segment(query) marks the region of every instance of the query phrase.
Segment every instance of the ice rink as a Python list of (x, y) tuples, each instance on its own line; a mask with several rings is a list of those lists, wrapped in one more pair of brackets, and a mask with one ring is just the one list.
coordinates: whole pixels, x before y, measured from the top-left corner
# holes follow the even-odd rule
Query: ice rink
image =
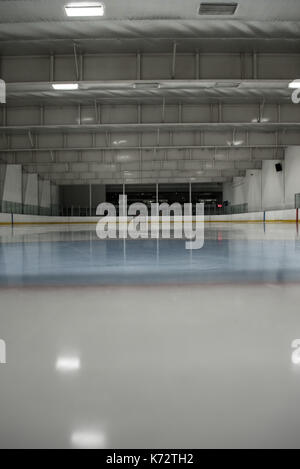
[(299, 308), (300, 248), (298, 231), (295, 224), (227, 224), (206, 224), (204, 248), (198, 251), (186, 251), (182, 240), (102, 241), (97, 239), (94, 226), (0, 228), (1, 337), (6, 341), (7, 366), (1, 368), (0, 443), (2, 448), (51, 447), (60, 448), (77, 447), (128, 448), (299, 447), (300, 415), (300, 370), (297, 349), (291, 347), (300, 336)]

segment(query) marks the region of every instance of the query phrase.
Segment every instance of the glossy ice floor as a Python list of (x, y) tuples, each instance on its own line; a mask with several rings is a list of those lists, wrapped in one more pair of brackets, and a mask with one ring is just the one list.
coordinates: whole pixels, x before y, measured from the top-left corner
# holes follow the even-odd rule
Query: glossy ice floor
[(227, 225), (207, 225), (204, 249), (192, 253), (185, 250), (183, 241), (98, 241), (94, 233), (95, 227), (57, 228), (0, 228), (0, 338), (6, 341), (6, 365), (0, 365), (0, 448), (84, 448), (88, 447), (133, 448), (300, 447), (300, 355), (294, 342), (300, 338), (300, 240), (295, 225)]

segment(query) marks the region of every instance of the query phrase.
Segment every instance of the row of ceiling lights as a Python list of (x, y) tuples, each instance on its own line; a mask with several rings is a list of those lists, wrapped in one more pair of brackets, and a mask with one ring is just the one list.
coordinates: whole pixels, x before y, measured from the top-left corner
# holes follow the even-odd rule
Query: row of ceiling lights
[[(104, 16), (105, 8), (103, 3), (97, 2), (78, 2), (76, 3), (71, 3), (66, 5), (65, 9), (67, 16), (72, 17), (100, 17)], [(79, 83), (64, 83), (60, 84), (58, 83), (52, 85), (53, 89), (59, 91), (75, 91), (79, 89)], [(295, 80), (289, 84), (289, 88), (296, 89), (300, 87), (300, 80)]]
[[(52, 86), (54, 90), (59, 91), (75, 91), (79, 89), (79, 84), (77, 83), (53, 83)], [(141, 89), (139, 88), (148, 89), (154, 89), (160, 88), (160, 85), (156, 83), (136, 83), (131, 86), (136, 89)], [(289, 83), (289, 88), (292, 89), (296, 89), (300, 88), (300, 81), (299, 79), (297, 80), (292, 81), (294, 82)], [(216, 87), (218, 87), (218, 84), (216, 84)]]
[[(71, 3), (65, 6), (65, 10), (68, 17), (99, 17), (104, 16), (105, 11), (105, 7), (103, 3), (97, 2), (78, 2), (74, 3)], [(222, 15), (225, 16), (233, 16), (236, 12), (238, 7), (238, 3), (234, 2), (223, 2), (211, 3), (201, 2), (198, 12), (199, 15), (218, 16)]]

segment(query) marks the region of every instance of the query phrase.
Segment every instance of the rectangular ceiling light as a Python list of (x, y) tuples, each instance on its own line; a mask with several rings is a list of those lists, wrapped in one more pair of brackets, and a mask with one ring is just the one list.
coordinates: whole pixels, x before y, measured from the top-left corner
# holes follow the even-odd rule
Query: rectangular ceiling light
[(98, 2), (82, 2), (80, 3), (71, 3), (65, 6), (65, 9), (67, 16), (72, 17), (99, 17), (104, 16), (104, 6), (102, 3)]
[(199, 11), (199, 15), (234, 15), (237, 9), (238, 5), (238, 3), (201, 3), (200, 6)]
[(53, 89), (59, 91), (69, 91), (78, 90), (79, 86), (77, 83), (67, 83), (63, 84), (52, 84)]
[(241, 83), (239, 82), (216, 82), (215, 87), (220, 88), (235, 88), (239, 87)]
[(298, 80), (294, 80), (293, 82), (289, 83), (289, 88), (293, 89), (297, 89), (300, 88), (300, 79)]
[(133, 88), (140, 90), (143, 90), (156, 89), (160, 88), (160, 84), (158, 83), (151, 82), (147, 83), (146, 82), (142, 82), (140, 83), (135, 83), (133, 84)]

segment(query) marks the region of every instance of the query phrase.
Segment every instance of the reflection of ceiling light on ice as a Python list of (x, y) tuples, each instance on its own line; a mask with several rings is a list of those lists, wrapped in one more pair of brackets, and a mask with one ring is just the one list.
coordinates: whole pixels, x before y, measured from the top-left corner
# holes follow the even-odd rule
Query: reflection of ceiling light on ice
[(300, 341), (299, 339), (295, 339), (297, 340), (294, 340), (291, 346), (295, 349), (293, 353), (292, 352), (291, 360), (294, 365), (300, 365)]
[(73, 433), (71, 437), (71, 442), (73, 447), (85, 449), (104, 449), (106, 445), (106, 438), (105, 434), (100, 432), (79, 431)]
[(295, 350), (292, 354), (292, 358), (291, 359), (293, 364), (298, 365), (300, 365), (300, 349)]
[(56, 366), (56, 370), (62, 372), (68, 372), (77, 371), (80, 369), (81, 365), (80, 359), (77, 357), (60, 357), (57, 359)]

